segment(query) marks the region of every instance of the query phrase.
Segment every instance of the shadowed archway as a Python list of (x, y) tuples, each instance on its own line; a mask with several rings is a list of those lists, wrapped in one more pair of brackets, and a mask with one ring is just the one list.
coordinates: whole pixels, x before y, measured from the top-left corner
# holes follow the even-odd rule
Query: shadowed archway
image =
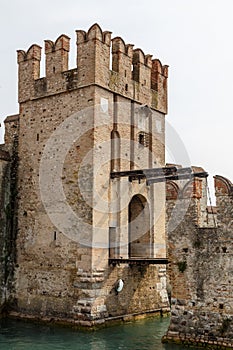
[(129, 258), (132, 257), (148, 258), (151, 254), (150, 215), (149, 205), (145, 197), (139, 194), (134, 196), (133, 196), (129, 204), (128, 215), (128, 226)]

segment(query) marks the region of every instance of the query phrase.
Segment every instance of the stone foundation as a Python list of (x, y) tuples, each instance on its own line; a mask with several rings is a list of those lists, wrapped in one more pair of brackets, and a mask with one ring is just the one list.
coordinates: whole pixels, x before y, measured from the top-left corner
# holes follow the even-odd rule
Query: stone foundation
[[(33, 279), (35, 287), (31, 284), (31, 295), (27, 293), (19, 295), (13, 308), (10, 312), (11, 316), (23, 318), (36, 319), (61, 323), (65, 323), (83, 327), (92, 327), (115, 321), (125, 321), (133, 319), (137, 317), (146, 317), (155, 314), (165, 313), (169, 311), (169, 306), (166, 287), (166, 265), (130, 266), (127, 263), (120, 266), (111, 266), (105, 270), (97, 270), (90, 272), (79, 270), (73, 280), (72, 285), (68, 286), (69, 293), (67, 294), (58, 291), (58, 283), (53, 279), (52, 284), (57, 287), (53, 294), (48, 295), (44, 290), (38, 288), (38, 280)], [(116, 292), (116, 287), (117, 281), (121, 278), (124, 282), (124, 286), (121, 292)], [(32, 295), (33, 287), (35, 292)], [(58, 278), (62, 278), (61, 274)]]
[(205, 311), (206, 309), (205, 303), (199, 302), (194, 306), (195, 302), (187, 302), (186, 300), (172, 299), (171, 323), (168, 332), (163, 338), (163, 343), (176, 343), (186, 345), (194, 345), (211, 349), (227, 349), (233, 348), (233, 325), (232, 327), (233, 316), (224, 315), (218, 312), (213, 312)]

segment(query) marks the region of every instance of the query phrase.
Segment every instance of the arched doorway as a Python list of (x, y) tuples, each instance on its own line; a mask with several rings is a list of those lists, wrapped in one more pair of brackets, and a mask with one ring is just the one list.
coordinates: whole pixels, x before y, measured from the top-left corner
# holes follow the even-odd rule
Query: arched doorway
[(129, 204), (128, 215), (128, 227), (129, 257), (135, 257), (146, 258), (150, 257), (151, 253), (150, 225), (150, 215), (149, 206), (147, 201), (145, 197), (139, 194), (132, 197), (132, 198)]

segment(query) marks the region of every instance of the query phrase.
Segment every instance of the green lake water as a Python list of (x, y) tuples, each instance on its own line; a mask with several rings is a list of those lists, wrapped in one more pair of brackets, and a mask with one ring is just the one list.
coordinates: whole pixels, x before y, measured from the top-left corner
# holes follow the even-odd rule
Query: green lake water
[(0, 320), (0, 350), (48, 350), (52, 349), (63, 350), (73, 350), (77, 349), (84, 350), (180, 350), (188, 348), (180, 346), (161, 344), (161, 338), (166, 332), (169, 322), (169, 318), (155, 318), (128, 323), (122, 325), (112, 326), (91, 332), (77, 331), (67, 328), (57, 327), (7, 319)]

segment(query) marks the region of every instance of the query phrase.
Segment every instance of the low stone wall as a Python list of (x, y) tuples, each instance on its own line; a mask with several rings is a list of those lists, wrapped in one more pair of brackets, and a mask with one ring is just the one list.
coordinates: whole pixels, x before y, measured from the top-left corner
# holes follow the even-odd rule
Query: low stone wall
[[(42, 277), (40, 270), (36, 279), (35, 273), (30, 275), (30, 281), (25, 279), (24, 283), (27, 287), (20, 296), (17, 304), (10, 310), (10, 316), (21, 318), (38, 319), (74, 325), (78, 327), (97, 327), (112, 322), (127, 321), (136, 317), (146, 317), (155, 314), (167, 313), (169, 309), (169, 305), (166, 288), (166, 265), (130, 266), (126, 263), (118, 266), (110, 266), (105, 270), (98, 270), (90, 272), (85, 272), (80, 269), (75, 275), (71, 284), (70, 282), (71, 276), (67, 270), (62, 274), (60, 270), (54, 271), (52, 276), (47, 270)], [(122, 291), (117, 292), (116, 287), (118, 279), (122, 279), (124, 285)], [(63, 288), (66, 280), (69, 293), (65, 292)], [(58, 282), (59, 277), (61, 281), (60, 286)], [(53, 288), (53, 296), (51, 291)]]
[(216, 312), (205, 311), (207, 306), (202, 302), (197, 303), (189, 301), (177, 299), (172, 299), (171, 323), (168, 332), (163, 338), (163, 343), (175, 343), (187, 345), (194, 345), (211, 349), (227, 349), (233, 348), (233, 316), (229, 316)]

